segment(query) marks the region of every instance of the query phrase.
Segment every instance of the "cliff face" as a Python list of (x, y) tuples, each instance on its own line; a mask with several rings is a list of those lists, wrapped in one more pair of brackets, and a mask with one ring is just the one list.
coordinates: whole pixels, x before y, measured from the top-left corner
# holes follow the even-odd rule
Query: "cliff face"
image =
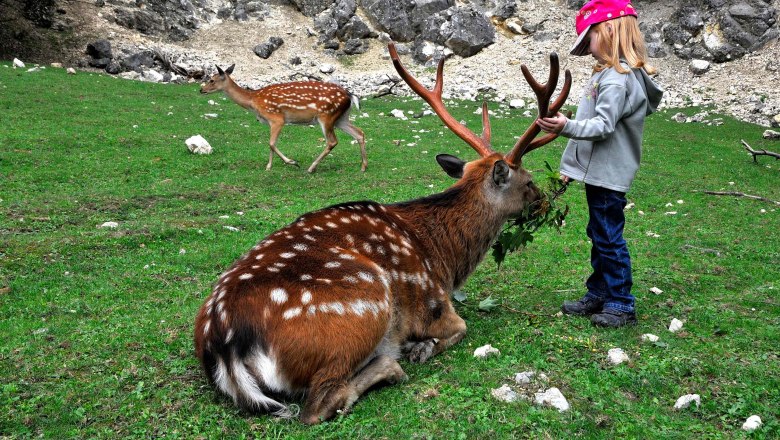
[[(360, 97), (385, 92), (393, 85), (395, 74), (387, 57), (386, 43), (395, 40), (402, 57), (415, 59), (417, 68), (434, 66), (444, 56), (453, 54), (446, 67), (446, 92), (454, 97), (471, 99), (488, 92), (498, 102), (520, 97), (532, 105), (529, 89), (519, 78), (519, 64), (527, 64), (534, 72), (546, 72), (549, 52), (559, 52), (564, 67), (571, 69), (576, 81), (572, 96), (577, 96), (579, 84), (590, 75), (591, 57), (572, 57), (567, 52), (574, 39), (574, 13), (585, 1), (581, 0), (265, 0), (0, 0), (0, 59), (20, 58), (27, 62), (56, 62), (87, 69), (98, 69), (132, 79), (155, 81), (199, 80), (218, 64), (225, 67), (236, 62), (236, 78), (250, 88), (293, 79), (312, 78), (340, 82)], [(770, 125), (780, 112), (780, 95), (771, 81), (780, 73), (780, 27), (777, 22), (779, 0), (634, 0), (653, 65), (659, 68), (658, 80), (667, 90), (664, 106), (708, 105), (762, 125)], [(392, 89), (403, 94), (404, 87)]]

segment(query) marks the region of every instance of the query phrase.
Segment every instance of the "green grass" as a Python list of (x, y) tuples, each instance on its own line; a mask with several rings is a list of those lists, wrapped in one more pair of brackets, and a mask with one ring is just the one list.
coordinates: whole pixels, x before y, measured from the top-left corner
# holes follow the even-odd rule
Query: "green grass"
[[(0, 437), (95, 438), (430, 438), (777, 438), (780, 434), (779, 340), (780, 310), (780, 222), (777, 205), (743, 198), (707, 195), (702, 190), (740, 191), (780, 201), (780, 163), (762, 156), (757, 164), (741, 149), (740, 138), (755, 147), (778, 151), (780, 146), (761, 139), (763, 128), (724, 117), (721, 127), (670, 122), (672, 110), (648, 118), (642, 169), (628, 198), (637, 205), (627, 212), (626, 236), (633, 257), (639, 326), (617, 330), (593, 329), (585, 319), (556, 316), (562, 301), (580, 296), (589, 268), (589, 243), (584, 232), (587, 215), (582, 184), (574, 184), (563, 198), (572, 208), (563, 231), (542, 230), (528, 249), (509, 256), (499, 271), (490, 259), (481, 264), (464, 288), (468, 299), (455, 305), (470, 327), (463, 342), (422, 366), (401, 361), (410, 381), (367, 393), (348, 415), (315, 427), (243, 413), (208, 385), (193, 354), (193, 317), (220, 272), (258, 240), (307, 211), (347, 200), (401, 201), (441, 191), (452, 183), (433, 160), (442, 151), (473, 160), (475, 153), (432, 116), (404, 121), (388, 116), (393, 108), (420, 112), (419, 100), (391, 98), (364, 101), (355, 123), (367, 133), (369, 170), (359, 173), (359, 148), (340, 132), (341, 143), (312, 176), (303, 171), (324, 147), (319, 128), (286, 127), (279, 141), (280, 149), (303, 164), (299, 170), (279, 161), (266, 173), (268, 129), (239, 107), (217, 95), (199, 96), (196, 84), (180, 86), (142, 83), (83, 73), (71, 77), (56, 68), (30, 74), (1, 63), (0, 74)], [(501, 403), (490, 392), (526, 369), (546, 373), (573, 406), (566, 414), (522, 402)], [(506, 151), (531, 121), (492, 103), (494, 148)], [(566, 141), (562, 139), (527, 156), (526, 167), (542, 175), (544, 160), (556, 165)], [(452, 103), (452, 114), (480, 132), (475, 103)], [(183, 139), (201, 133), (216, 149), (211, 156), (191, 155)], [(700, 393), (702, 406), (681, 411), (671, 409), (677, 398), (686, 393)], [(605, 353), (612, 347), (622, 347), (632, 359), (628, 364), (609, 366)], [(765, 425), (750, 436), (739, 429), (750, 414), (761, 415)], [(490, 342), (502, 355), (479, 361), (472, 356), (474, 349)], [(490, 295), (502, 304), (491, 313), (479, 312), (478, 303)], [(684, 331), (674, 335), (665, 330), (673, 317), (686, 321)], [(643, 332), (660, 335), (660, 345), (640, 341)], [(116, 230), (97, 228), (107, 220), (120, 223)], [(648, 292), (652, 286), (665, 291), (659, 296)], [(204, 113), (219, 113), (217, 119), (203, 119)]]

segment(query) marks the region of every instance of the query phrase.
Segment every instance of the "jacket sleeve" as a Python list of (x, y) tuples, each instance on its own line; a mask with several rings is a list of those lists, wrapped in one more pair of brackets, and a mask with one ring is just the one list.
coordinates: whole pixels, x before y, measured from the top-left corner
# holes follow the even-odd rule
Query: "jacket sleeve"
[(589, 119), (579, 120), (569, 120), (563, 128), (561, 135), (569, 138), (595, 141), (602, 140), (610, 136), (614, 132), (616, 124), (620, 118), (623, 112), (626, 99), (626, 87), (622, 84), (607, 84), (601, 83), (599, 87), (594, 110), (595, 115)]

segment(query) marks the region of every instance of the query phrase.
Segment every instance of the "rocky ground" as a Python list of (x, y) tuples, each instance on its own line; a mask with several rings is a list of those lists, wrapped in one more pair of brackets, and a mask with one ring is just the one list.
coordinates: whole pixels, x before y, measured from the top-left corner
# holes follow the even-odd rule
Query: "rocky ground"
[[(169, 55), (172, 61), (187, 66), (201, 66), (212, 71), (214, 63), (224, 67), (236, 63), (234, 78), (241, 84), (255, 88), (272, 83), (308, 76), (340, 82), (358, 96), (369, 96), (389, 87), (389, 79), (396, 76), (386, 50), (387, 39), (372, 40), (370, 50), (364, 54), (338, 58), (326, 54), (316, 45), (317, 37), (311, 34), (312, 21), (288, 5), (271, 5), (269, 16), (262, 20), (236, 21), (216, 21), (199, 29), (191, 39), (175, 44), (152, 39), (118, 26), (103, 16), (105, 10), (87, 2), (80, 2), (77, 13), (89, 18), (78, 29), (83, 36), (109, 39), (115, 52), (134, 52), (141, 48), (158, 49)], [(451, 57), (445, 66), (445, 92), (455, 97), (475, 98), (478, 92), (493, 89), (496, 101), (520, 98), (532, 103), (534, 95), (520, 74), (520, 64), (527, 64), (538, 79), (546, 79), (549, 62), (548, 53), (559, 52), (562, 66), (572, 71), (575, 83), (568, 103), (577, 104), (581, 86), (591, 74), (592, 58), (570, 56), (567, 51), (574, 39), (573, 12), (558, 2), (547, 0), (530, 0), (519, 3), (518, 16), (535, 23), (543, 22), (545, 33), (559, 36), (545, 41), (532, 35), (517, 35), (507, 31), (498, 32), (496, 43), (470, 58)], [(707, 72), (696, 76), (690, 71), (690, 62), (671, 55), (650, 60), (658, 69), (657, 80), (666, 91), (662, 106), (668, 108), (695, 106), (710, 106), (716, 111), (765, 126), (780, 125), (780, 41), (774, 40), (758, 51), (738, 60), (720, 64), (713, 63)], [(657, 23), (670, 14), (656, 3), (644, 3), (639, 6), (640, 22)], [(262, 59), (253, 53), (253, 47), (275, 36), (283, 38), (284, 44), (268, 59)], [(432, 69), (425, 69), (403, 56), (404, 63), (425, 83), (430, 84)], [(289, 62), (297, 56), (302, 62), (296, 65)], [(780, 8), (780, 0), (774, 0), (774, 6)]]

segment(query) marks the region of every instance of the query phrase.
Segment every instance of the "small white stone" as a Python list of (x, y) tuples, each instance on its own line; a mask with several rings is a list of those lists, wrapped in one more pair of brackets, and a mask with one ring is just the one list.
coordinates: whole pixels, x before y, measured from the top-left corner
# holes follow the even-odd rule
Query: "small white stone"
[(560, 412), (564, 412), (569, 410), (570, 406), (568, 402), (558, 388), (552, 387), (546, 391), (535, 394), (535, 403), (538, 405), (555, 407)]
[(687, 408), (692, 404), (690, 403), (695, 403), (698, 408), (701, 402), (699, 394), (688, 394), (678, 398), (674, 405), (674, 409), (678, 410)]
[(186, 250), (183, 248), (182, 247), (179, 251), (179, 254), (182, 255), (186, 254)]
[(113, 221), (107, 221), (98, 226), (100, 228), (106, 228), (115, 229), (118, 227), (118, 223)]
[(525, 103), (524, 100), (520, 99), (512, 99), (509, 104), (509, 107), (515, 109), (515, 108), (519, 109), (525, 107)]
[(624, 210), (629, 210), (635, 207), (635, 203), (631, 202), (625, 206)]
[(238, 232), (239, 230), (238, 228), (231, 226), (223, 226), (223, 228), (234, 232)]
[(499, 355), (500, 351), (489, 344), (478, 348), (474, 352), (474, 357), (485, 358), (490, 355)]
[(683, 328), (683, 322), (677, 319), (678, 318), (673, 318), (669, 326), (668, 330), (673, 333), (675, 333), (679, 331)]
[(763, 424), (760, 417), (756, 415), (751, 415), (745, 422), (742, 426), (743, 431), (751, 432), (759, 428)]
[(524, 385), (529, 384), (534, 377), (535, 376), (535, 372), (531, 371), (527, 371), (525, 372), (517, 373), (515, 377), (515, 382), (519, 385)]
[(74, 68), (70, 67), (66, 69), (67, 74), (71, 75), (75, 75), (76, 74), (76, 70)]
[(213, 150), (209, 143), (200, 135), (195, 135), (185, 140), (185, 144), (186, 144), (190, 152), (197, 154), (212, 154)]
[(627, 354), (620, 348), (614, 348), (609, 350), (608, 351), (608, 360), (614, 365), (618, 365), (622, 363), (630, 360)]
[(206, 119), (213, 119), (218, 118), (218, 114), (216, 113), (207, 113), (202, 116)]
[(497, 399), (506, 402), (515, 402), (518, 398), (518, 394), (511, 389), (508, 385), (504, 384), (500, 388), (491, 390), (491, 395)]
[(682, 204), (685, 202), (681, 199), (679, 200), (677, 200), (677, 204)]
[(404, 120), (408, 119), (403, 111), (404, 110), (396, 109), (395, 109), (390, 112), (394, 117)]
[(649, 289), (650, 292), (654, 294), (659, 295), (663, 293), (663, 292), (664, 291), (657, 287), (653, 287)]
[(25, 64), (20, 60), (16, 58), (14, 58), (13, 61), (13, 68), (24, 68), (25, 66)]
[(656, 335), (647, 333), (642, 335), (641, 338), (642, 341), (657, 342), (659, 339), (660, 338)]

